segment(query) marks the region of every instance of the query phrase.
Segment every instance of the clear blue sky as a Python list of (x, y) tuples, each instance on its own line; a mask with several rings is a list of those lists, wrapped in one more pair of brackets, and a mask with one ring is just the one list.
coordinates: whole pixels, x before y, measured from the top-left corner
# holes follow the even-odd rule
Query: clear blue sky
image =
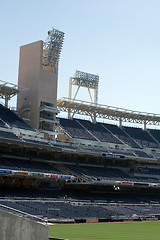
[[(19, 50), (20, 46), (34, 41), (46, 39), (48, 30), (53, 27), (66, 33), (59, 66), (58, 98), (68, 96), (68, 78), (73, 75), (76, 69), (99, 75), (100, 79), (99, 90), (99, 103), (119, 107), (149, 112), (160, 113), (160, 47), (160, 0), (56, 0), (49, 0), (45, 1), (37, 0), (5, 0), (0, 0), (0, 29), (1, 33), (0, 42), (0, 79), (18, 84), (18, 74)], [(78, 98), (85, 96), (80, 95)]]

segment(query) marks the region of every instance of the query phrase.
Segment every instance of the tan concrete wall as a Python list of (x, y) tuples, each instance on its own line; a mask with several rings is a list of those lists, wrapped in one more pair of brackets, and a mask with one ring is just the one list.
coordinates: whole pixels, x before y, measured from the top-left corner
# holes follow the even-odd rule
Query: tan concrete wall
[(56, 107), (57, 95), (57, 73), (44, 70), (42, 70), (40, 75), (39, 92), (39, 102), (42, 101), (53, 103)]
[(17, 216), (13, 214), (5, 212), (1, 210), (0, 211), (0, 239), (3, 240), (48, 240), (49, 231), (49, 227), (45, 225), (26, 219), (22, 217)]
[(39, 117), (37, 114), (39, 106), (38, 101), (38, 95), (39, 93), (38, 88), (38, 84), (40, 77), (41, 68), (42, 50), (43, 42), (41, 41), (37, 41), (39, 42), (32, 43), (21, 47), (20, 50), (19, 72), (19, 74), (18, 84), (29, 89), (25, 91), (18, 94), (17, 101), (17, 107), (18, 111), (24, 106), (30, 105), (31, 107), (30, 119), (32, 127), (37, 127)]
[[(43, 43), (43, 41), (39, 41), (20, 47), (19, 74), (18, 84), (29, 89), (18, 94), (17, 101), (17, 110), (20, 111), (24, 106), (31, 105), (30, 120), (30, 124), (35, 128), (39, 128), (39, 113), (40, 101), (54, 103), (56, 107), (57, 95), (57, 81), (58, 69), (55, 73), (48, 70), (43, 70), (42, 65)], [(23, 115), (22, 113), (22, 117), (24, 117)]]

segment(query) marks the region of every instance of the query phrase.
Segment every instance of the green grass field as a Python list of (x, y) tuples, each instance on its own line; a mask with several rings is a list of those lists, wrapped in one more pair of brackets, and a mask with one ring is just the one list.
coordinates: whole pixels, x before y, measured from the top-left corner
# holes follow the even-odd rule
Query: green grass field
[(84, 224), (54, 225), (50, 226), (50, 237), (65, 238), (65, 239), (74, 240), (160, 240), (160, 222), (128, 222), (124, 223), (108, 223), (88, 224)]

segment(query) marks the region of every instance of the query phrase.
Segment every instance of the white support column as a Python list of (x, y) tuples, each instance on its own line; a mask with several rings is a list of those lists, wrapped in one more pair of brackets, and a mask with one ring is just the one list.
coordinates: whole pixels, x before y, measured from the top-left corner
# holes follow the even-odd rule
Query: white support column
[[(95, 88), (94, 91), (94, 103), (97, 107), (98, 101), (98, 88)], [(94, 123), (96, 123), (96, 112), (94, 112)]]
[(73, 100), (75, 100), (77, 95), (80, 88), (80, 86), (78, 86), (75, 94), (73, 98)]
[[(87, 88), (92, 106), (95, 106), (96, 108), (98, 101), (98, 92), (99, 76), (97, 75), (92, 74), (76, 70), (76, 71), (72, 78), (71, 76), (69, 79), (69, 95), (68, 97), (69, 101), (75, 102), (77, 96), (80, 88)], [(97, 115), (96, 111), (92, 113), (92, 121), (96, 123), (96, 115)], [(68, 118), (72, 118), (71, 114), (71, 110), (69, 107), (68, 109)], [(71, 85), (77, 86), (77, 89), (74, 88), (73, 90)], [(73, 110), (72, 112), (73, 116), (74, 116)], [(94, 97), (93, 94), (93, 89), (94, 91)]]
[[(68, 97), (71, 102), (72, 92), (72, 77), (70, 77), (69, 80), (69, 92)], [(72, 118), (71, 117), (71, 112), (69, 108), (68, 110), (68, 119)]]
[(69, 93), (68, 98), (71, 99), (72, 95), (72, 77), (70, 77), (69, 80)]
[(96, 89), (98, 88), (94, 89), (94, 102), (97, 106), (98, 100), (98, 89)]
[(91, 103), (93, 103), (93, 101), (90, 90), (88, 87), (89, 96), (90, 96)]

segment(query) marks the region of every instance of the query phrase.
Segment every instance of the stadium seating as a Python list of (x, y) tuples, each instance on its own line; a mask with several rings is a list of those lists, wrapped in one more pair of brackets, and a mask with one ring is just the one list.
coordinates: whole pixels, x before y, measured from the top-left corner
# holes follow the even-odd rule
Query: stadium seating
[(160, 142), (160, 130), (152, 129), (148, 129), (148, 131), (153, 137), (156, 141), (158, 141), (159, 144)]
[(140, 144), (140, 145), (145, 147), (156, 148), (158, 147), (158, 143), (150, 136), (148, 132), (141, 129), (142, 128), (127, 127), (123, 127), (123, 130), (134, 139), (136, 139), (134, 140)]
[[(62, 174), (71, 174), (77, 177), (81, 177), (92, 181), (92, 180), (97, 181), (122, 181), (145, 182), (154, 182), (156, 183), (160, 181), (160, 179), (159, 175), (160, 171), (159, 169), (151, 168), (144, 168), (143, 170), (140, 168), (135, 171), (136, 175), (138, 172), (140, 174), (135, 176), (135, 175), (130, 173), (128, 168), (128, 171), (119, 168), (113, 167), (108, 167), (104, 168), (104, 167), (82, 166), (77, 166), (69, 164), (65, 165), (59, 164), (55, 165), (45, 162), (24, 160), (8, 158), (0, 158), (0, 169), (15, 170), (33, 172), (43, 173)], [(63, 169), (64, 170), (59, 170), (59, 169)]]
[[(152, 214), (160, 214), (160, 203), (159, 198), (153, 197), (151, 200), (149, 196), (144, 198), (137, 196), (132, 196), (122, 195), (124, 196), (114, 195), (110, 194), (110, 195), (85, 195), (74, 193), (74, 195), (61, 191), (55, 191), (47, 190), (48, 191), (42, 190), (28, 191), (22, 190), (19, 196), (17, 190), (17, 195), (10, 189), (7, 195), (7, 188), (3, 193), (3, 197), (0, 193), (0, 207), (6, 206), (6, 210), (10, 211), (11, 209), (15, 209), (21, 212), (22, 216), (24, 213), (47, 219), (52, 222), (53, 221), (65, 219), (90, 219), (95, 218), (108, 220), (109, 221), (114, 219), (133, 218), (133, 216), (140, 217), (146, 217)], [(34, 198), (32, 195), (34, 191)]]
[(152, 176), (156, 175), (160, 175), (160, 169), (158, 168), (154, 168), (144, 167), (140, 167), (135, 171), (142, 174), (152, 175)]
[(28, 138), (23, 137), (23, 141), (34, 144), (39, 144), (37, 145), (41, 144), (39, 145), (44, 145), (49, 147), (50, 146), (49, 142), (45, 142), (44, 139), (38, 139), (35, 137), (31, 137), (30, 139)]
[(10, 161), (6, 160), (8, 159), (0, 158), (0, 169), (6, 169), (19, 170), (18, 166), (17, 166)]
[(4, 127), (2, 128), (6, 127), (6, 125), (2, 119), (0, 119), (0, 127)]
[(60, 124), (68, 133), (71, 137), (76, 138), (80, 138), (90, 140), (95, 140), (93, 141), (97, 140), (85, 129), (74, 119), (72, 120), (60, 118), (59, 121), (60, 119)]
[(49, 164), (45, 162), (39, 162), (26, 160), (12, 159), (8, 159), (0, 158), (0, 169), (6, 169), (19, 170), (23, 171), (38, 172), (50, 173), (57, 174), (62, 174), (64, 173), (58, 170), (52, 165)]
[(2, 130), (0, 130), (0, 138), (13, 140), (16, 141), (20, 141), (20, 137), (19, 139), (12, 131), (4, 131), (4, 128), (2, 132)]
[(124, 129), (122, 129), (116, 125), (109, 124), (103, 123), (104, 124), (100, 124), (102, 125), (104, 129), (108, 129), (108, 131), (109, 131), (113, 134), (119, 139), (120, 139), (122, 143), (128, 144), (130, 146), (134, 148), (140, 148), (140, 146), (128, 135), (122, 130)]
[[(101, 167), (83, 166), (79, 166), (67, 165), (67, 169), (68, 167), (73, 173), (74, 174), (80, 175), (83, 177), (87, 178), (88, 180), (91, 179), (98, 181), (120, 181), (124, 181), (143, 182), (154, 182), (156, 183), (160, 181), (160, 176), (159, 176), (152, 171), (152, 176), (146, 176), (146, 174), (143, 174), (136, 176), (134, 174), (130, 174), (130, 171), (126, 172), (118, 168), (112, 168), (108, 167), (108, 168)], [(150, 172), (152, 170), (151, 168)]]
[(82, 120), (78, 119), (77, 122), (79, 123), (92, 133), (92, 135), (93, 135), (99, 140), (103, 142), (109, 142), (119, 144), (121, 144), (120, 140), (118, 139), (111, 133), (106, 129), (102, 127), (100, 123), (98, 123), (94, 124), (89, 121), (85, 120)]
[(95, 141), (96, 140), (103, 142), (106, 142), (118, 144), (126, 144), (132, 147), (133, 148), (141, 149), (144, 147), (154, 148), (158, 148), (160, 139), (160, 132), (159, 130), (155, 130), (145, 131), (140, 128), (128, 127), (123, 127), (121, 128), (116, 125), (109, 124), (105, 123), (98, 123), (94, 124), (87, 120), (75, 119), (71, 120), (67, 119), (59, 118), (62, 128), (71, 135), (72, 138), (79, 138), (84, 139), (91, 140)]
[[(59, 118), (61, 127), (64, 128), (67, 133), (73, 138), (77, 138), (96, 141), (118, 144), (124, 144), (129, 146), (133, 148), (134, 149), (153, 148), (157, 148), (159, 147), (160, 137), (160, 130), (150, 130), (144, 131), (144, 130), (140, 128), (130, 127), (124, 127), (124, 126), (121, 128), (116, 125), (104, 123), (97, 122), (96, 124), (92, 123), (88, 120), (76, 119), (71, 120), (67, 119)], [(144, 153), (146, 152), (142, 151), (138, 152), (139, 151), (135, 152), (136, 156), (143, 157), (151, 157), (148, 155)], [(130, 152), (128, 155), (133, 156), (134, 153)], [(127, 151), (126, 154), (127, 155)]]
[(141, 150), (135, 150), (134, 148), (134, 152), (138, 157), (145, 158), (153, 158), (151, 157), (153, 156), (149, 155), (148, 154)]
[(3, 121), (4, 122), (10, 126), (11, 127), (15, 127), (33, 131), (34, 129), (25, 122), (12, 111), (5, 107), (1, 104), (0, 105), (0, 110), (1, 116), (0, 116)]
[[(60, 125), (69, 136), (78, 141), (68, 142), (61, 142), (57, 140), (48, 140), (36, 135), (34, 130), (20, 118), (11, 111), (0, 105), (1, 116), (0, 123), (0, 137), (2, 142), (15, 143), (19, 142), (25, 146), (34, 147), (34, 151), (41, 149), (49, 150), (53, 148), (58, 149), (57, 154), (53, 154), (49, 160), (54, 162), (52, 164), (40, 158), (33, 161), (32, 157), (27, 160), (23, 156), (22, 158), (14, 156), (2, 155), (0, 158), (1, 182), (6, 183), (4, 179), (15, 178), (16, 180), (16, 175), (9, 176), (2, 170), (12, 170), (33, 172), (33, 174), (28, 174), (26, 180), (24, 176), (20, 175), (17, 181), (24, 178), (25, 184), (31, 181), (35, 181), (33, 176), (37, 173), (36, 183), (40, 180), (39, 186), (43, 187), (43, 190), (33, 189), (29, 188), (23, 189), (0, 189), (0, 206), (11, 211), (11, 208), (16, 209), (24, 215), (24, 213), (48, 219), (50, 221), (69, 219), (82, 219), (95, 218), (113, 220), (111, 219), (130, 218), (134, 215), (138, 216), (150, 216), (150, 214), (160, 214), (160, 203), (159, 198), (154, 197), (154, 200), (146, 195), (145, 198), (133, 195), (131, 196), (117, 194), (110, 195), (114, 191), (113, 186), (118, 182), (125, 182), (131, 184), (136, 187), (139, 184), (146, 186), (152, 185), (158, 187), (160, 180), (160, 169), (155, 165), (138, 165), (138, 161), (145, 158), (145, 161), (154, 160), (152, 154), (152, 148), (158, 148), (160, 140), (160, 130), (151, 130), (145, 131), (139, 128), (123, 127), (121, 128), (115, 125), (104, 123), (98, 123), (94, 124), (89, 121), (78, 119), (71, 120), (60, 118)], [(68, 189), (66, 192), (58, 189), (65, 186), (64, 179), (53, 180), (56, 189), (49, 189), (50, 185), (47, 182), (46, 177), (39, 180), (38, 176), (51, 176), (51, 174), (72, 175), (76, 177), (73, 182), (66, 181), (66, 185), (72, 183), (76, 190), (76, 183), (84, 186), (92, 184), (92, 190), (96, 192), (99, 186), (106, 187), (108, 191), (106, 195), (93, 195), (89, 193), (84, 195), (77, 191), (73, 192)], [(18, 135), (15, 134), (14, 127), (25, 130)], [(40, 173), (51, 173), (45, 175)], [(98, 156), (96, 160), (95, 156)], [(30, 133), (31, 131), (35, 134)]]

